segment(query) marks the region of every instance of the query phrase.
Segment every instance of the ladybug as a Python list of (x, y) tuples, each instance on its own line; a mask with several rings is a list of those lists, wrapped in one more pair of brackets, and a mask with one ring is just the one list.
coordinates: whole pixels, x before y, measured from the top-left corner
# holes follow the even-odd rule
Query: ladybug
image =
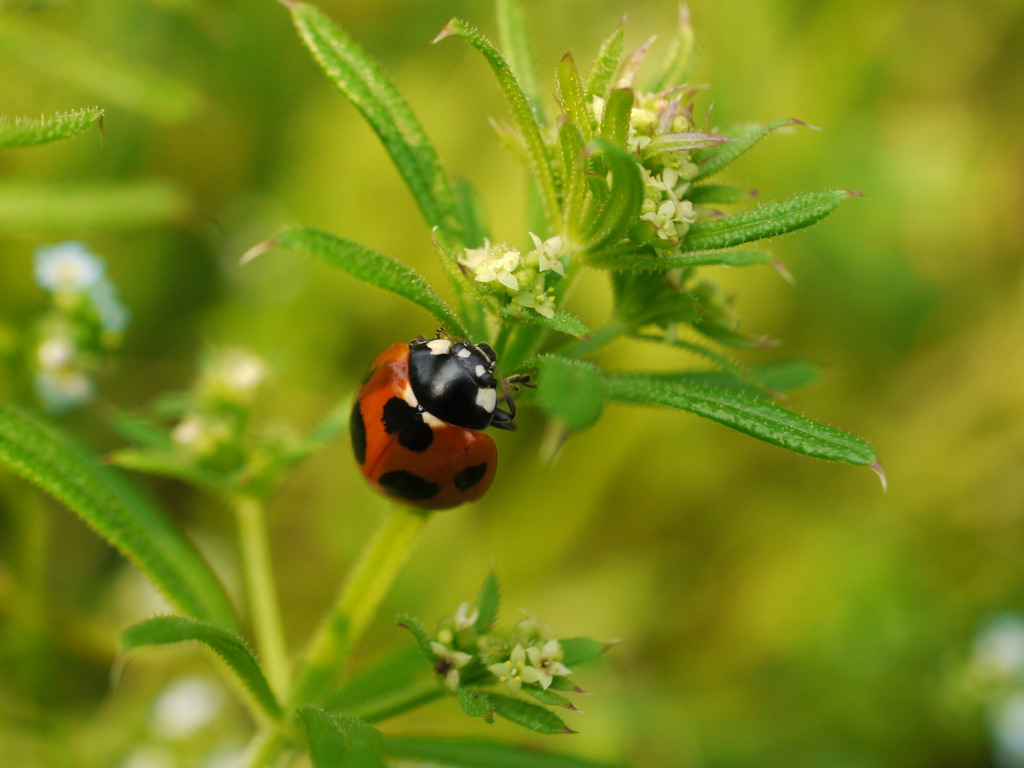
[[(351, 441), (358, 466), (369, 484), (381, 494), (397, 502), (427, 510), (447, 509), (480, 498), (488, 489), (496, 471), (497, 449), (491, 437), (482, 431), (489, 426), (509, 430), (514, 429), (515, 404), (508, 391), (518, 383), (527, 384), (528, 376), (500, 379), (495, 372), (496, 354), (488, 344), (454, 341), (440, 329), (434, 339), (419, 337), (411, 342), (391, 345), (377, 356), (355, 397), (350, 420)], [(499, 405), (498, 383), (507, 410)]]

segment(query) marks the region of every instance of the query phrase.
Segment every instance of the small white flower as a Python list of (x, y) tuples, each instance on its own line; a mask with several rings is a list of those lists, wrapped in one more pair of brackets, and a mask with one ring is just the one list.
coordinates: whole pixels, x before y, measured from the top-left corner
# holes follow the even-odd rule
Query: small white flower
[(490, 665), (488, 669), (505, 687), (512, 694), (518, 693), (521, 689), (523, 684), (533, 684), (541, 681), (541, 675), (539, 670), (526, 664), (526, 652), (521, 643), (517, 644), (511, 652), (507, 661)]
[(542, 242), (536, 234), (530, 232), (529, 234), (535, 245), (535, 249), (539, 256), (539, 272), (553, 271), (563, 277), (565, 276), (564, 266), (560, 259), (563, 249), (562, 236), (555, 236)]
[(430, 643), (432, 652), (437, 659), (434, 666), (435, 672), (443, 677), (445, 686), (453, 691), (457, 690), (460, 680), (460, 669), (466, 666), (473, 658), (470, 654), (454, 650), (439, 642), (434, 641)]
[(519, 294), (513, 298), (513, 302), (525, 307), (532, 309), (544, 317), (551, 318), (554, 316), (555, 308), (553, 289), (544, 289), (542, 281), (538, 281), (532, 288)]
[(66, 366), (73, 360), (75, 353), (75, 348), (73, 343), (69, 338), (61, 336), (55, 336), (46, 339), (39, 345), (36, 351), (37, 360), (42, 369), (52, 371)]
[(459, 258), (459, 262), (475, 272), (478, 267), (491, 258), (491, 246), (489, 240), (485, 239), (483, 248), (473, 249), (465, 249), (463, 257)]
[(457, 608), (453, 618), (454, 625), (456, 632), (472, 628), (475, 624), (479, 617), (479, 612), (475, 606), (471, 606), (469, 602), (463, 602)]
[(128, 310), (121, 304), (114, 286), (107, 280), (101, 280), (92, 285), (89, 291), (89, 295), (97, 312), (103, 330), (110, 333), (122, 333), (127, 327), (130, 317)]
[[(479, 282), (491, 282), (495, 280), (512, 292), (519, 292), (519, 282), (513, 273), (519, 265), (520, 257), (520, 252), (504, 244), (489, 248), (490, 255), (481, 260), (475, 251), (471, 257), (475, 274), (475, 280)], [(469, 260), (465, 264), (470, 267)]]
[(998, 710), (992, 727), (998, 751), (1004, 755), (1003, 765), (1020, 766), (1024, 757), (1024, 694), (1015, 694), (1002, 703)]
[(103, 262), (92, 254), (82, 243), (73, 241), (51, 246), (41, 247), (35, 253), (35, 273), (37, 283), (43, 288), (50, 291), (71, 292), (87, 290), (103, 278), (105, 268)]
[(216, 400), (225, 400), (243, 405), (251, 403), (266, 374), (266, 366), (261, 358), (243, 349), (229, 348), (218, 352), (204, 370), (200, 384), (201, 395)]
[(151, 722), (151, 727), (156, 734), (164, 738), (175, 740), (181, 739), (210, 724), (222, 710), (224, 697), (221, 689), (210, 681), (199, 677), (187, 677), (177, 681), (165, 690), (154, 703)]
[(1017, 615), (1009, 614), (998, 617), (986, 626), (975, 640), (972, 664), (977, 673), (989, 678), (1005, 679), (1015, 675), (1024, 673), (1024, 619)]
[(64, 367), (56, 370), (43, 370), (37, 373), (34, 382), (37, 395), (48, 410), (55, 413), (61, 413), (90, 401), (95, 393), (92, 379), (81, 369)]
[(531, 647), (526, 650), (527, 655), (533, 668), (537, 669), (541, 686), (546, 690), (551, 684), (555, 676), (568, 676), (572, 671), (561, 662), (563, 654), (558, 640), (552, 638), (541, 647)]

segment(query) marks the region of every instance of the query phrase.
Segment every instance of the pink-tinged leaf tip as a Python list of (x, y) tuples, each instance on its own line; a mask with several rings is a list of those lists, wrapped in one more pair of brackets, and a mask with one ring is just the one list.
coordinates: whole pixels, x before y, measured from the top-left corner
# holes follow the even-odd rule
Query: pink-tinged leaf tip
[(691, 15), (688, 6), (684, 1), (679, 4), (679, 11), (678, 18), (680, 27), (692, 27), (692, 22)]
[(851, 198), (864, 198), (863, 193), (855, 190), (840, 190), (845, 193), (848, 199)]
[(796, 284), (795, 278), (781, 261), (777, 259), (772, 259), (770, 263), (776, 271), (788, 284), (792, 286)]
[(567, 727), (558, 732), (565, 734), (574, 734), (578, 733), (578, 732), (568, 727)]
[(290, 10), (295, 9), (301, 4), (295, 0), (278, 0), (279, 3), (284, 6)]
[(248, 249), (240, 258), (239, 263), (242, 266), (246, 265), (262, 254), (276, 246), (277, 242), (276, 238), (270, 238)]
[(453, 26), (453, 22), (449, 22), (438, 34), (431, 42), (435, 44), (448, 37), (456, 33), (456, 30)]
[(813, 130), (821, 130), (819, 127), (796, 118), (790, 118), (789, 123), (791, 125), (796, 125), (807, 128)]
[(765, 335), (766, 336), (761, 336), (753, 340), (754, 347), (761, 349), (774, 348), (780, 346), (780, 341), (772, 337)]
[(883, 492), (886, 492), (888, 487), (885, 471), (881, 463), (876, 461), (868, 465), (869, 468), (876, 473), (881, 483)]

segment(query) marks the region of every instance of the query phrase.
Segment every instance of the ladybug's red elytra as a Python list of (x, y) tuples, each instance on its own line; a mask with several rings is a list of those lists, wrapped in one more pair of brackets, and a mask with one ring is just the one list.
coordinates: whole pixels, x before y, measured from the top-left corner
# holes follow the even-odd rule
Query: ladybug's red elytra
[[(436, 338), (428, 340), (420, 337), (407, 344), (393, 344), (376, 357), (354, 400), (350, 423), (352, 447), (361, 472), (375, 490), (396, 502), (428, 510), (446, 509), (478, 499), (488, 490), (496, 471), (497, 451), (492, 438), (481, 430), (489, 426), (514, 430), (515, 404), (507, 390), (527, 381), (526, 376), (501, 380), (495, 373), (496, 354), (490, 346), (452, 340), (440, 329)], [(498, 384), (502, 385), (500, 397), (507, 405), (507, 410), (499, 406)]]

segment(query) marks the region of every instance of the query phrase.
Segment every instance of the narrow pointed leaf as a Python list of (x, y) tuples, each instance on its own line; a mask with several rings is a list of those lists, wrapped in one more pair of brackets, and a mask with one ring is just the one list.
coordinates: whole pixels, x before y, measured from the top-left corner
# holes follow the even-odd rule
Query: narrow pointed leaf
[(688, 9), (685, 3), (680, 2), (676, 35), (672, 39), (666, 58), (661, 68), (659, 76), (651, 83), (650, 91), (656, 92), (686, 84), (692, 74), (695, 62), (695, 36)]
[(485, 239), (489, 237), (489, 229), (486, 218), (486, 212), (475, 187), (467, 180), (460, 178), (456, 178), (453, 183), (455, 199), (455, 212), (461, 228), (463, 237), (462, 242), (466, 248), (478, 248), (483, 246)]
[(681, 152), (717, 146), (732, 140), (727, 137), (712, 133), (693, 131), (691, 132), (676, 132), (661, 134), (652, 139), (643, 149), (642, 156), (646, 159), (668, 152)]
[(600, 657), (607, 650), (608, 645), (592, 638), (587, 637), (563, 638), (559, 642), (563, 655), (562, 662), (567, 666), (572, 668)]
[(691, 157), (691, 161), (697, 164), (700, 170), (691, 180), (696, 181), (707, 178), (719, 172), (736, 160), (760, 141), (778, 128), (788, 125), (807, 125), (801, 121), (794, 119), (778, 119), (763, 125), (754, 125), (746, 124), (724, 131), (723, 134), (735, 140), (707, 150), (695, 152)]
[(247, 258), (273, 246), (278, 245), (310, 257), (321, 260), (348, 273), (358, 279), (399, 295), (429, 311), (455, 334), (466, 336), (466, 330), (461, 321), (423, 278), (410, 268), (388, 256), (373, 251), (361, 245), (326, 232), (309, 227), (298, 226), (286, 229), (267, 242), (258, 246), (248, 254)]
[(704, 184), (691, 187), (684, 197), (696, 205), (721, 204), (726, 204), (746, 202), (756, 197), (756, 191), (751, 189), (726, 185), (712, 184)]
[(294, 24), (302, 39), (328, 77), (362, 114), (379, 137), (410, 190), (427, 224), (451, 232), (457, 228), (453, 217), (454, 199), (452, 189), (435, 150), (422, 126), (407, 103), (374, 60), (340, 28), (314, 6), (298, 2), (287, 2)]
[[(361, 668), (357, 673), (346, 678), (342, 686), (325, 698), (323, 704), (328, 711), (354, 712), (367, 719), (364, 711), (376, 701), (387, 699), (422, 680), (430, 665), (425, 665), (423, 655), (419, 647), (403, 643), (399, 648), (389, 653), (381, 659)], [(437, 684), (438, 696), (443, 689)]]
[(55, 114), (35, 119), (29, 118), (16, 118), (12, 120), (6, 117), (0, 117), (0, 150), (45, 144), (72, 137), (86, 130), (93, 125), (98, 125), (102, 133), (103, 110), (96, 107)]
[(652, 35), (622, 61), (613, 81), (613, 87), (617, 89), (633, 88), (636, 76), (642, 66), (650, 47), (657, 37)]
[(533, 686), (525, 686), (523, 690), (539, 702), (547, 706), (555, 706), (577, 711), (569, 699), (551, 688), (544, 689)]
[(625, 88), (617, 88), (611, 92), (603, 110), (601, 128), (601, 136), (610, 142), (621, 147), (626, 146), (631, 120), (631, 112), (634, 102), (633, 91)]
[(500, 584), (496, 575), (492, 570), (482, 584), (476, 599), (477, 618), (474, 624), (476, 631), (481, 633), (493, 626), (497, 619), (501, 596)]
[(496, 693), (487, 693), (495, 714), (525, 728), (540, 733), (552, 734), (572, 732), (558, 715), (542, 706), (520, 699), (511, 697)]
[(563, 312), (555, 312), (553, 316), (549, 318), (529, 309), (517, 309), (515, 304), (500, 308), (500, 314), (505, 317), (515, 317), (521, 322), (542, 327), (579, 338), (590, 336), (590, 329), (583, 321), (573, 315)]
[(537, 402), (548, 415), (570, 430), (582, 430), (596, 422), (601, 415), (604, 399), (603, 382), (600, 371), (592, 363), (549, 355), (537, 358), (538, 383)]
[(379, 732), (369, 724), (357, 717), (331, 714), (318, 707), (305, 706), (296, 710), (305, 726), (314, 768), (386, 768), (383, 756), (383, 740)]
[(578, 239), (586, 196), (587, 188), (584, 174), (585, 150), (583, 135), (573, 122), (564, 121), (559, 130), (559, 145), (561, 165), (564, 227), (573, 243)]
[(452, 19), (438, 37), (439, 40), (451, 35), (461, 36), (482, 54), (494, 73), (524, 144), (528, 159), (528, 165), (541, 198), (542, 206), (546, 220), (551, 229), (557, 230), (559, 226), (559, 209), (552, 170), (537, 118), (507, 60), (478, 30), (458, 19)]
[(636, 271), (664, 271), (690, 267), (719, 265), (724, 266), (741, 267), (771, 263), (772, 255), (766, 251), (738, 249), (734, 250), (658, 253), (645, 250), (618, 251), (610, 250), (588, 256), (588, 263), (592, 266), (606, 269)]
[(215, 625), (178, 616), (163, 616), (153, 618), (130, 627), (122, 633), (121, 642), (125, 650), (132, 650), (144, 646), (172, 644), (187, 641), (198, 641), (209, 647), (229, 666), (263, 713), (272, 720), (278, 720), (282, 713), (279, 705), (255, 658), (243, 639), (234, 632)]
[(387, 738), (384, 747), (386, 755), (396, 760), (440, 766), (447, 768), (627, 768), (623, 764), (613, 765), (573, 756), (561, 755), (543, 751), (533, 746), (520, 747), (503, 742), (479, 739), (432, 737)]
[(433, 662), (435, 659), (430, 643), (432, 638), (418, 619), (410, 615), (403, 614), (398, 617), (399, 626), (403, 627), (411, 632), (421, 652), (426, 659)]
[(869, 465), (877, 461), (874, 451), (867, 443), (838, 430), (821, 424), (769, 402), (737, 392), (697, 385), (669, 374), (605, 374), (605, 389), (609, 400), (636, 404), (661, 405), (685, 410), (718, 422), (759, 439), (807, 456), (859, 465)]
[(593, 136), (594, 113), (574, 60), (571, 54), (566, 54), (561, 60), (556, 71), (557, 87), (557, 93), (559, 101), (565, 114), (583, 137), (584, 143), (588, 142)]
[(117, 56), (108, 48), (96, 46), (84, 35), (74, 35), (57, 32), (30, 21), (28, 14), (5, 13), (0, 28), (0, 51), (4, 53), (6, 77), (25, 77), (10, 72), (11, 64), (35, 77), (44, 76), (89, 94), (110, 109), (116, 106), (154, 120), (166, 123), (181, 123), (196, 113), (202, 103), (202, 95), (185, 81), (170, 78), (158, 70)]
[(483, 718), (489, 722), (493, 720), (494, 707), (491, 701), (491, 694), (475, 689), (461, 687), (456, 690), (456, 698), (463, 712), (469, 716)]
[(33, 181), (12, 180), (0, 182), (0, 234), (6, 235), (47, 237), (64, 236), (81, 236), (87, 233), (131, 230), (182, 221), (190, 213), (191, 205), (183, 190), (173, 183), (159, 180), (110, 182), (91, 181), (87, 183), (67, 182), (42, 183)]
[(525, 95), (540, 123), (544, 124), (543, 111), (539, 96), (540, 91), (536, 66), (522, 5), (516, 0), (496, 0), (496, 12), (499, 40), (502, 49)]
[(623, 21), (610, 36), (603, 41), (586, 82), (586, 91), (589, 97), (597, 96), (605, 98), (613, 77), (618, 70), (620, 65), (624, 44), (625, 22)]
[(0, 464), (37, 486), (72, 510), (148, 577), (173, 605), (191, 617), (234, 629), (237, 623), (229, 598), (215, 574), (189, 541), (154, 507), (111, 470), (103, 466), (67, 438), (29, 416), (6, 406), (0, 406)]
[(801, 194), (786, 200), (766, 203), (747, 211), (720, 217), (699, 220), (693, 223), (682, 242), (682, 248), (687, 251), (695, 251), (735, 247), (747, 243), (788, 233), (811, 225), (828, 215), (842, 202), (858, 194), (847, 190), (825, 190), (817, 192)]
[(205, 490), (223, 499), (229, 498), (232, 494), (232, 489), (222, 478), (197, 468), (190, 463), (187, 463), (174, 453), (149, 450), (129, 449), (117, 450), (107, 457), (110, 462), (121, 468), (137, 472), (175, 479)]
[(606, 162), (611, 175), (611, 194), (593, 214), (585, 235), (587, 250), (598, 250), (608, 245), (612, 245), (625, 236), (638, 219), (644, 195), (644, 182), (639, 166), (631, 154), (622, 147), (602, 139), (595, 139), (591, 144), (594, 156), (599, 156)]

